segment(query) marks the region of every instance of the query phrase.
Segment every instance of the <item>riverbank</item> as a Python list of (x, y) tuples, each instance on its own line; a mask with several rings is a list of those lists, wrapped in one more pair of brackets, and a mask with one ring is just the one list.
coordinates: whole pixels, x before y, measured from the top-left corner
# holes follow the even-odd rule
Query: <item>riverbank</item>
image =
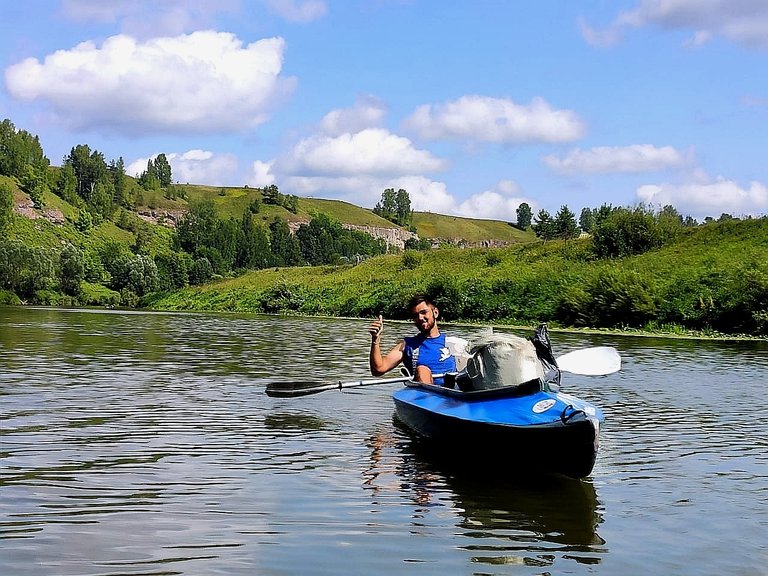
[(278, 268), (250, 272), (243, 275), (163, 294), (150, 294), (140, 304), (148, 309), (279, 313), (331, 317), (372, 318), (380, 314), (389, 319), (407, 320), (406, 303), (415, 292), (427, 292), (438, 302), (444, 322), (529, 328), (545, 321), (554, 330), (591, 330), (635, 335), (672, 336), (680, 338), (739, 339), (768, 337), (768, 218), (757, 220), (719, 223), (691, 230), (674, 242), (640, 255), (619, 259), (595, 259), (589, 241), (531, 243), (500, 249), (468, 249), (450, 248), (379, 256), (354, 265)]

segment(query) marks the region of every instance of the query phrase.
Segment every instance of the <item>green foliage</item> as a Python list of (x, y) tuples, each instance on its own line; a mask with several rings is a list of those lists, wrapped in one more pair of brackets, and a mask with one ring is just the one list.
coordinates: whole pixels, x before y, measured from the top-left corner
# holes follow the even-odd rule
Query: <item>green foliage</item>
[(541, 209), (537, 214), (532, 225), (532, 228), (537, 237), (545, 241), (554, 239), (557, 234), (556, 224), (547, 210)]
[(96, 284), (88, 282), (83, 282), (80, 287), (80, 293), (79, 298), (82, 304), (94, 306), (115, 306), (119, 305), (121, 300), (118, 292), (112, 290), (101, 284)]
[(189, 282), (192, 285), (199, 285), (210, 281), (214, 274), (213, 267), (208, 259), (204, 257), (199, 257), (194, 260), (189, 268), (189, 274), (188, 272)]
[(10, 186), (4, 182), (0, 182), (0, 231), (3, 231), (11, 222), (13, 218), (13, 195)]
[(412, 270), (418, 267), (421, 262), (422, 258), (421, 254), (415, 251), (411, 250), (407, 250), (402, 254), (401, 269), (406, 270)]
[(581, 210), (579, 221), (579, 226), (581, 230), (588, 233), (592, 232), (595, 226), (595, 216), (593, 210), (590, 208), (586, 207)]
[(13, 123), (8, 119), (4, 119), (0, 124), (0, 175), (14, 177), (20, 182), (21, 186), (32, 198), (37, 203), (42, 196), (43, 190), (48, 190), (47, 172), (50, 162), (44, 154), (38, 138), (24, 130), (17, 130)]
[(269, 237), (271, 256), (271, 264), (278, 266), (294, 266), (302, 264), (304, 261), (302, 254), (301, 246), (298, 238), (291, 233), (287, 221), (278, 218), (269, 225)]
[(48, 250), (36, 247), (30, 247), (19, 241), (0, 239), (0, 288), (9, 290), (24, 298), (33, 297), (36, 291), (49, 289), (56, 284), (56, 278), (54, 262), (52, 255)]
[(520, 229), (524, 230), (528, 229), (531, 225), (532, 219), (532, 212), (531, 208), (529, 204), (523, 201), (516, 210), (516, 221), (517, 225)]
[(637, 272), (619, 267), (610, 267), (602, 270), (582, 285), (575, 284), (565, 291), (558, 308), (558, 320), (578, 326), (599, 326), (613, 328), (642, 327), (657, 316), (660, 296), (654, 283)]
[[(187, 253), (174, 251), (156, 255), (154, 259), (157, 267), (158, 279), (158, 290), (163, 291), (168, 291), (184, 287), (190, 283), (190, 271), (193, 261), (191, 256)], [(207, 278), (209, 279), (212, 274), (212, 269)]]
[(574, 213), (564, 204), (557, 213), (554, 219), (553, 225), (555, 237), (559, 238), (566, 241), (575, 237), (578, 233), (578, 226), (576, 222)]
[(414, 237), (406, 240), (404, 244), (405, 250), (417, 250), (421, 251), (428, 250), (432, 248), (432, 242), (429, 238), (423, 237)]
[(615, 209), (596, 226), (593, 235), (594, 248), (596, 255), (600, 258), (618, 258), (642, 253), (662, 245), (664, 241), (664, 235), (652, 212), (642, 207), (631, 209), (621, 208)]
[(74, 295), (78, 295), (80, 288), (80, 283), (85, 279), (85, 264), (83, 252), (69, 243), (61, 252), (59, 257), (60, 261), (59, 275), (60, 279), (60, 285), (65, 294)]
[(86, 233), (93, 227), (94, 223), (93, 218), (91, 214), (88, 210), (81, 210), (77, 219), (74, 223), (75, 228), (82, 233)]
[(111, 289), (122, 292), (126, 290), (138, 296), (151, 292), (157, 289), (159, 282), (157, 265), (151, 257), (144, 255), (132, 255), (122, 254), (111, 262)]
[(406, 190), (400, 189), (396, 192), (391, 188), (387, 188), (382, 194), (381, 199), (376, 205), (373, 210), (374, 213), (402, 227), (407, 227), (411, 224), (413, 215), (410, 198)]

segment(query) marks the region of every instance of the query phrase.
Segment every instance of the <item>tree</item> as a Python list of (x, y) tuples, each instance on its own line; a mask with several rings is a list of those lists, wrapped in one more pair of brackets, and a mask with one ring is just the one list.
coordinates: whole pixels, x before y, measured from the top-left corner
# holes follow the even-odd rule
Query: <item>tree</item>
[(4, 230), (10, 223), (13, 217), (13, 196), (11, 188), (5, 183), (0, 183), (0, 231)]
[(395, 218), (395, 223), (403, 227), (409, 226), (412, 221), (412, 216), (411, 203), (409, 195), (405, 189), (399, 189), (395, 196), (395, 207), (396, 211)]
[(166, 155), (164, 153), (160, 153), (154, 160), (154, 171), (159, 183), (162, 188), (169, 188), (172, 184), (172, 172), (170, 164), (167, 159)]
[(154, 161), (150, 159), (147, 164), (147, 169), (138, 177), (138, 182), (144, 190), (150, 191), (153, 190), (159, 190), (161, 186)]
[(0, 175), (15, 177), (21, 181), (29, 176), (27, 172), (31, 169), (35, 181), (45, 183), (48, 169), (50, 162), (44, 154), (38, 138), (24, 130), (18, 130), (8, 118), (0, 122)]
[(374, 206), (373, 211), (376, 214), (392, 222), (396, 214), (396, 196), (393, 188), (387, 188), (382, 194), (380, 201)]
[(412, 221), (412, 216), (411, 203), (409, 195), (405, 189), (399, 189), (396, 193), (392, 187), (384, 190), (380, 200), (373, 209), (374, 213), (400, 226), (408, 227)]
[(262, 190), (262, 199), (264, 204), (279, 205), (281, 195), (278, 188), (275, 184), (272, 184)]
[(531, 208), (528, 203), (522, 202), (516, 210), (517, 225), (520, 229), (524, 230), (528, 229), (531, 225), (532, 216), (532, 212)]
[(262, 226), (256, 223), (250, 210), (246, 209), (243, 214), (241, 221), (241, 231), (242, 235), (237, 249), (236, 266), (241, 268), (256, 269), (265, 268), (269, 263), (271, 256), (268, 238)]
[(276, 219), (269, 225), (270, 247), (272, 258), (272, 262), (277, 266), (291, 266), (303, 264), (302, 251), (298, 238), (292, 234), (287, 222), (282, 219)]
[(68, 244), (61, 252), (59, 258), (59, 276), (61, 288), (66, 294), (75, 295), (79, 294), (80, 290), (80, 283), (85, 279), (85, 266), (83, 252), (75, 246)]
[(579, 226), (583, 232), (591, 233), (594, 228), (595, 224), (595, 216), (591, 208), (586, 207), (581, 210), (579, 221)]
[(555, 236), (555, 231), (554, 222), (549, 212), (544, 209), (540, 209), (536, 216), (532, 225), (532, 228), (537, 237), (545, 241), (553, 239)]
[(574, 238), (578, 233), (578, 226), (576, 222), (575, 215), (566, 205), (562, 205), (556, 215), (553, 223), (555, 236), (567, 242), (570, 239)]
[(179, 247), (185, 251), (194, 255), (202, 246), (213, 246), (215, 231), (218, 224), (218, 217), (215, 205), (211, 199), (207, 199), (191, 203), (190, 209), (180, 220), (176, 229), (176, 238)]
[(593, 248), (597, 256), (607, 258), (623, 257), (642, 253), (659, 246), (664, 242), (654, 214), (640, 205), (635, 209), (619, 208), (612, 211), (595, 229), (593, 235)]
[(108, 169), (112, 179), (114, 191), (114, 201), (120, 206), (130, 209), (135, 208), (135, 195), (129, 183), (125, 170), (125, 166), (123, 158), (119, 157), (117, 161), (114, 160), (110, 162)]

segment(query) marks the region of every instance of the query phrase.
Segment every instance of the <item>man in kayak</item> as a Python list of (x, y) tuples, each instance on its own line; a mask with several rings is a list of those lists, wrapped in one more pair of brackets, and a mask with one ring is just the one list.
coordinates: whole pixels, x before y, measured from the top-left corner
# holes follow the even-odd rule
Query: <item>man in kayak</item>
[(456, 371), (456, 362), (446, 343), (446, 337), (440, 331), (436, 322), (440, 312), (432, 300), (424, 295), (416, 295), (409, 303), (409, 308), (413, 322), (419, 331), (418, 335), (401, 339), (386, 355), (382, 355), (380, 346), (383, 329), (383, 319), (381, 315), (369, 326), (371, 342), (369, 361), (371, 373), (375, 376), (380, 376), (391, 370), (402, 362), (406, 368), (416, 381), (443, 385), (442, 377), (433, 378), (433, 374), (442, 374)]

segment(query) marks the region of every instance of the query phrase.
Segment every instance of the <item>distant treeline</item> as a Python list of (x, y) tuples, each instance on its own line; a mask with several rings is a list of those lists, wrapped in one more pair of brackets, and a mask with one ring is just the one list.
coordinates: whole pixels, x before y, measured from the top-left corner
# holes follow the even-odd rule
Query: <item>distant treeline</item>
[[(365, 233), (348, 229), (326, 214), (316, 214), (293, 231), (285, 218), (260, 216), (262, 204), (275, 205), (297, 214), (298, 197), (281, 193), (275, 185), (253, 191), (251, 201), (239, 217), (220, 217), (212, 198), (188, 201), (185, 189), (173, 184), (170, 164), (162, 153), (152, 160), (138, 179), (126, 176), (122, 157), (108, 162), (101, 153), (83, 144), (73, 147), (60, 168), (51, 167), (37, 138), (6, 120), (0, 123), (0, 303), (24, 302), (63, 305), (138, 305), (142, 302), (163, 302), (162, 294), (257, 270), (357, 263), (388, 252), (387, 244)], [(442, 299), (444, 310), (456, 319), (521, 321), (550, 320), (564, 325), (650, 327), (669, 324), (695, 329), (766, 334), (768, 258), (754, 258), (758, 264), (731, 265), (742, 253), (725, 260), (720, 236), (709, 237), (722, 268), (709, 261), (694, 268), (681, 262), (664, 268), (665, 277), (652, 265), (642, 272), (633, 268), (636, 256), (667, 254), (696, 229), (707, 230), (739, 220), (727, 214), (705, 220), (705, 227), (669, 206), (656, 210), (644, 206), (583, 208), (579, 221), (566, 205), (553, 217), (542, 209), (534, 218), (525, 202), (517, 210), (518, 227), (531, 227), (541, 241), (528, 248), (534, 252), (546, 248), (546, 258), (497, 267), (508, 258), (504, 251), (488, 250), (480, 270), (461, 263), (461, 252), (446, 251), (450, 256), (437, 268), (412, 274), (430, 259), (432, 243), (426, 238), (408, 240), (398, 273), (372, 278), (351, 281), (353, 295), (336, 302), (333, 289), (317, 292), (312, 269), (298, 287), (271, 285), (246, 306), (235, 297), (229, 309), (363, 315), (385, 310), (394, 316), (408, 293), (417, 288), (430, 290)], [(167, 199), (180, 199), (187, 208), (174, 229), (147, 222), (135, 213), (144, 193), (159, 190)], [(38, 208), (53, 197), (70, 211), (63, 225), (25, 224), (28, 220), (13, 213), (13, 191), (24, 191)], [(413, 215), (407, 190), (386, 189), (374, 212), (402, 226), (411, 225)], [(702, 248), (684, 251), (680, 258), (693, 261)], [(568, 266), (552, 271), (545, 268), (561, 261), (567, 254)], [(765, 235), (764, 224), (753, 228)], [(374, 280), (375, 288), (363, 287)]]

